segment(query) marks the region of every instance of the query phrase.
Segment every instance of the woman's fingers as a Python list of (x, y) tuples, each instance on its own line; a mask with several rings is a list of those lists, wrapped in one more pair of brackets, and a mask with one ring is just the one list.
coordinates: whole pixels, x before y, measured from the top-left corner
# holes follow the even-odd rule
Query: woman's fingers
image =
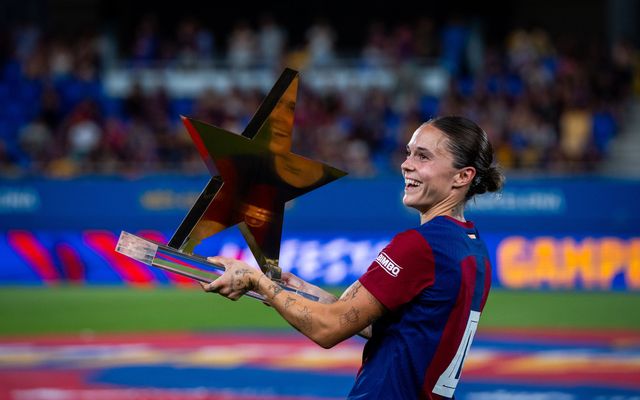
[(219, 256), (211, 256), (213, 257), (208, 257), (207, 260), (208, 261), (214, 264), (225, 267), (226, 268), (228, 264), (229, 264), (237, 260), (230, 258)]
[(218, 292), (219, 289), (217, 285), (216, 284), (217, 281), (212, 281), (214, 282), (207, 283), (199, 282), (204, 291), (208, 292), (212, 292), (214, 293)]
[(205, 292), (216, 293), (231, 300), (235, 301), (244, 295), (244, 291), (240, 291), (233, 288), (229, 286), (219, 284), (219, 279), (210, 283), (199, 282), (202, 288)]
[(210, 283), (201, 283), (202, 288), (207, 292), (217, 293), (234, 301), (243, 296), (250, 287), (251, 271), (248, 265), (236, 259), (218, 256), (208, 257), (207, 260), (212, 263), (226, 268), (224, 274), (214, 281)]
[(287, 272), (283, 272), (282, 275), (282, 279), (287, 285), (296, 289), (302, 289), (304, 285), (304, 281), (295, 275), (291, 273)]

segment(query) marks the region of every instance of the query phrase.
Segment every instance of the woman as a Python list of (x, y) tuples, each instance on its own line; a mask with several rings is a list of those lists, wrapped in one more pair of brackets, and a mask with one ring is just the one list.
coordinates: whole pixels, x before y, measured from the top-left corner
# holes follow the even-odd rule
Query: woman
[(369, 339), (364, 349), (363, 363), (348, 399), (431, 399), (452, 398), (460, 376), (461, 369), (490, 289), (491, 268), (486, 247), (473, 223), (464, 219), (464, 204), (475, 195), (500, 190), (504, 177), (493, 163), (493, 151), (485, 132), (472, 121), (461, 117), (442, 117), (428, 121), (416, 130), (407, 146), (406, 158), (401, 167), (405, 182), (403, 203), (420, 211), (420, 227), (397, 234), (372, 263), (367, 272), (337, 299), (326, 292), (291, 275), (286, 276), (289, 284), (320, 297), (321, 302), (314, 302), (284, 290), (259, 271), (240, 261), (214, 256), (209, 260), (226, 268), (225, 275), (203, 288), (235, 300), (249, 290), (263, 294), (271, 305), (295, 328), (323, 347), (328, 348), (358, 333)]

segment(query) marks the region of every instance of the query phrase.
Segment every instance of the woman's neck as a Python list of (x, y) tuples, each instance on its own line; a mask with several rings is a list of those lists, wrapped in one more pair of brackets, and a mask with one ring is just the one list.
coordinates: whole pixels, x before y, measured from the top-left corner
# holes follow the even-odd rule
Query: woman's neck
[(454, 199), (448, 198), (442, 202), (432, 207), (424, 213), (420, 212), (420, 223), (423, 224), (438, 216), (449, 216), (458, 220), (462, 222), (466, 222), (464, 215), (464, 202), (461, 202)]

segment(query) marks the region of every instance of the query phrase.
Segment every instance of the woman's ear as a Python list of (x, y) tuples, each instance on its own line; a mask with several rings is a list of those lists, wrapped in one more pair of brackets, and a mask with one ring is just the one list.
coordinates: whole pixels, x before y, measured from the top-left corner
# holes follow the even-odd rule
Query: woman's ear
[(454, 175), (453, 186), (454, 188), (458, 188), (463, 187), (471, 183), (476, 175), (476, 171), (474, 167), (466, 167), (461, 169)]

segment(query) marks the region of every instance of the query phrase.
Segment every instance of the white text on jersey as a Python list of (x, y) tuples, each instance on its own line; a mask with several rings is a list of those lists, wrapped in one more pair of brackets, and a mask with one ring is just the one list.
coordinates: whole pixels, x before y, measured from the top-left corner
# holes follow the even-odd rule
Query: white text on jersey
[(376, 262), (388, 273), (393, 277), (397, 277), (399, 273), (402, 268), (400, 267), (383, 252), (381, 252), (376, 259)]

